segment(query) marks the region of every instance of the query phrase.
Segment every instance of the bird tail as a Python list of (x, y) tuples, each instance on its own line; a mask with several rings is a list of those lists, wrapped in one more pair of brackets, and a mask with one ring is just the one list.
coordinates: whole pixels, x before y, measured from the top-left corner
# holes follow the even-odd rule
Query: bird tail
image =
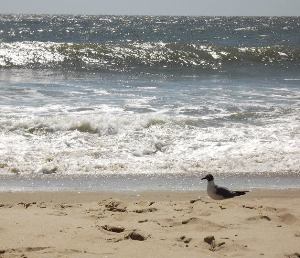
[(235, 191), (233, 192), (235, 197), (236, 196), (244, 195), (248, 192), (250, 191)]

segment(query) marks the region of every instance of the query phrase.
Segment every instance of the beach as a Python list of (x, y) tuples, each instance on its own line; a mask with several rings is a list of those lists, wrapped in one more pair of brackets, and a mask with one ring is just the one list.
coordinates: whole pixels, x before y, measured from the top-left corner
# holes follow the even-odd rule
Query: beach
[(204, 191), (187, 191), (107, 192), (0, 192), (0, 237), (1, 241), (0, 252), (0, 257), (145, 257), (281, 257), (298, 258), (300, 253), (300, 189), (273, 190), (255, 189), (244, 196), (221, 201), (216, 201), (209, 198)]
[[(300, 37), (300, 17), (222, 17), (76, 15), (0, 14), (0, 258), (20, 257), (36, 258), (53, 257), (152, 257), (172, 258), (243, 257), (300, 258), (300, 126), (299, 122), (300, 106)], [(216, 178), (216, 183), (234, 190), (250, 190), (246, 195), (223, 201), (215, 201), (206, 196), (206, 184), (200, 178), (210, 173)]]

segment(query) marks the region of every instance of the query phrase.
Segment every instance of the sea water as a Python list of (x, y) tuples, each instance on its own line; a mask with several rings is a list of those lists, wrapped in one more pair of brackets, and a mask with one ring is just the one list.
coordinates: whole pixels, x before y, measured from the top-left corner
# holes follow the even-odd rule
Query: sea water
[(299, 186), (300, 156), (300, 17), (174, 17), (130, 16), (74, 16), (0, 15), (0, 168), (1, 180), (8, 184), (1, 189), (18, 189), (30, 185), (31, 189), (58, 188), (110, 190), (121, 188), (128, 190), (141, 189), (198, 189), (201, 175), (209, 173), (231, 179), (237, 175), (240, 183), (252, 186)]

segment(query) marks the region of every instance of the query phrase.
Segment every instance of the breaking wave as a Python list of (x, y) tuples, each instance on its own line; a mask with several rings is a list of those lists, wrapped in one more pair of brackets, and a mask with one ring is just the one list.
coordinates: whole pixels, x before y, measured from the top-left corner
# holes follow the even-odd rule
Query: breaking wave
[[(41, 118), (10, 121), (1, 125), (3, 134), (0, 145), (1, 155), (0, 164), (2, 164), (1, 173), (40, 174), (56, 173), (61, 175), (72, 174), (101, 174), (122, 173), (126, 174), (163, 173), (193, 173), (197, 172), (230, 173), (238, 173), (242, 172), (255, 173), (274, 172), (278, 173), (287, 172), (294, 172), (299, 173), (299, 139), (293, 137), (297, 130), (296, 119), (288, 116), (284, 121), (266, 126), (252, 126), (248, 124), (229, 123), (225, 126), (209, 126), (205, 128), (198, 127), (202, 120), (156, 115), (151, 116), (129, 115), (124, 114), (109, 120), (109, 116), (59, 117)], [(290, 131), (290, 127), (295, 127), (295, 131)]]
[(0, 68), (25, 68), (58, 69), (90, 71), (115, 71), (119, 72), (126, 71), (169, 71), (176, 70), (198, 72), (205, 70), (216, 70), (221, 71), (226, 69), (231, 66), (251, 66), (256, 65), (279, 66), (282, 68), (287, 68), (292, 65), (300, 66), (300, 48), (296, 47), (278, 46), (250, 47), (237, 47), (196, 44), (178, 43), (131, 43), (121, 44), (117, 43), (93, 44), (38, 42), (31, 42), (0, 43)]

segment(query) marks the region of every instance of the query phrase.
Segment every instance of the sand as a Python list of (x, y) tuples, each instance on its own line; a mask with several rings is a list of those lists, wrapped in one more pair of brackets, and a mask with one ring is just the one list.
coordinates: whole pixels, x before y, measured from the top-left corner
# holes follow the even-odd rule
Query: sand
[(165, 257), (196, 258), (207, 257), (288, 257), (293, 258), (300, 257), (300, 189), (295, 190), (254, 190), (245, 196), (223, 201), (215, 201), (206, 196), (206, 192), (172, 192), (86, 193), (68, 192), (0, 193), (0, 257), (52, 257)]

